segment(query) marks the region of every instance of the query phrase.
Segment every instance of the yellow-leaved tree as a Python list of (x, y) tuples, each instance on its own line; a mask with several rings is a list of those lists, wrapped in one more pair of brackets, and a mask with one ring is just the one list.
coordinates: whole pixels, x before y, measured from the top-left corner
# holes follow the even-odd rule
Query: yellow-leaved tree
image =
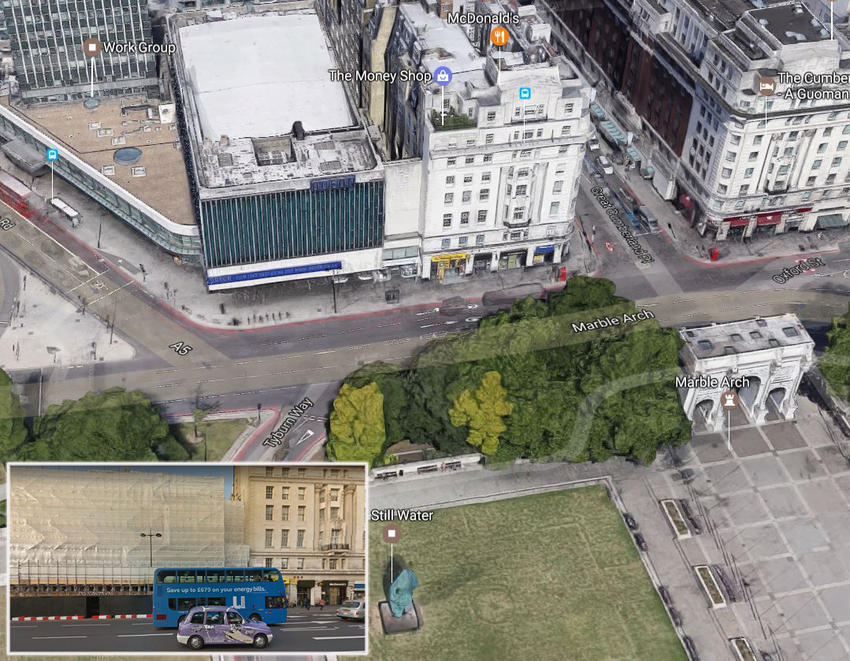
[(367, 461), (370, 466), (383, 464), (382, 455), (386, 436), (383, 407), (383, 395), (375, 381), (360, 388), (354, 388), (344, 383), (333, 403), (333, 410), (330, 417), (330, 434), (327, 449), (328, 458), (339, 461)]
[(502, 417), (512, 414), (514, 405), (507, 400), (507, 393), (501, 384), (501, 374), (496, 371), (490, 371), (483, 374), (481, 386), (474, 391), (464, 389), (455, 399), (449, 413), (452, 424), (457, 427), (466, 426), (470, 429), (466, 442), (480, 449), (483, 454), (493, 455), (498, 448), (499, 435), (507, 429)]

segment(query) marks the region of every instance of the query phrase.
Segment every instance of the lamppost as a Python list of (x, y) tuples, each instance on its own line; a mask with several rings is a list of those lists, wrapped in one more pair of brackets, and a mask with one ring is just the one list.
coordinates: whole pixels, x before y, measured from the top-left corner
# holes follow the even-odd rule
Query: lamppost
[(149, 537), (149, 547), (150, 567), (153, 568), (152, 557), (152, 540), (154, 537), (161, 538), (162, 534), (158, 532), (153, 534), (150, 530), (149, 533), (139, 533), (142, 538)]

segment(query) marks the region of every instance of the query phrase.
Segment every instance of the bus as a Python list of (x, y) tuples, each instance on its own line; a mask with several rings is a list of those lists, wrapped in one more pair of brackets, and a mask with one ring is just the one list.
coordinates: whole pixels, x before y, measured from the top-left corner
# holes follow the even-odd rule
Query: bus
[(261, 620), (267, 624), (282, 624), (286, 622), (288, 604), (285, 581), (279, 570), (272, 568), (161, 568), (155, 570), (152, 603), (153, 625), (157, 627), (177, 627), (193, 606), (228, 606), (236, 608), (246, 619)]

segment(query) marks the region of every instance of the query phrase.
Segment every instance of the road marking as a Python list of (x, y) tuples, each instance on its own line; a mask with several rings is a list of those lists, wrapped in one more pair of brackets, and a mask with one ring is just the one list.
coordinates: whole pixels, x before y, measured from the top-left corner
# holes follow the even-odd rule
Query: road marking
[(85, 626), (94, 627), (108, 627), (113, 625), (107, 624), (97, 624), (81, 623), (76, 624), (63, 624), (59, 626), (64, 627), (81, 627)]
[(79, 635), (77, 636), (36, 636), (30, 637), (33, 639), (82, 639), (87, 638), (87, 636)]
[(323, 637), (313, 637), (314, 640), (323, 640), (346, 639), (364, 639), (363, 635), (358, 636), (345, 636)]
[(315, 355), (320, 355), (334, 353), (337, 351), (335, 349), (331, 349), (331, 350), (320, 351), (315, 353)]
[(131, 281), (126, 283), (120, 287), (114, 289), (100, 297), (89, 303), (89, 307), (102, 300), (108, 297), (117, 292), (118, 292), (131, 285), (136, 281)]
[(66, 291), (66, 293), (70, 293), (79, 288), (105, 274), (108, 272), (108, 269), (104, 271), (93, 276), (87, 280), (78, 284), (74, 287)]
[(117, 637), (136, 637), (157, 636), (172, 636), (176, 634), (169, 632), (165, 633), (159, 633), (137, 634), (118, 634)]

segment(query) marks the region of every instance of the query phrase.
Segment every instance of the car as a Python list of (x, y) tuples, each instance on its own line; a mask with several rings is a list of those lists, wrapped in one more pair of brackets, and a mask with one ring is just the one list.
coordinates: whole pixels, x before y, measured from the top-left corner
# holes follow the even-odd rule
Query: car
[(647, 545), (643, 537), (639, 532), (634, 535), (634, 539), (636, 544), (640, 550), (646, 552), (647, 550)]
[(339, 618), (344, 619), (364, 620), (366, 609), (365, 601), (361, 600), (351, 600), (347, 601), (344, 601), (337, 610), (336, 614)]
[(674, 608), (670, 608), (669, 611), (670, 617), (675, 626), (682, 626), (682, 620), (680, 615), (678, 611)]
[(363, 272), (357, 274), (357, 278), (361, 281), (371, 281), (375, 280), (375, 275), (371, 272)]
[(606, 156), (600, 155), (596, 160), (597, 164), (604, 174), (610, 175), (614, 172), (612, 163)]
[(588, 149), (591, 151), (599, 151), (600, 147), (599, 141), (595, 138), (590, 138), (587, 143)]
[(626, 523), (630, 530), (634, 531), (638, 530), (639, 527), (636, 521), (632, 515), (628, 513), (624, 513), (623, 516)]
[(672, 606), (672, 600), (667, 589), (663, 586), (659, 586), (658, 591), (664, 603), (668, 606)]
[(651, 211), (644, 205), (638, 207), (638, 213), (644, 220), (651, 232), (656, 233), (660, 232), (657, 218), (653, 215)]
[(240, 644), (251, 645), (257, 649), (265, 649), (272, 640), (273, 635), (268, 625), (260, 620), (246, 620), (235, 608), (220, 606), (197, 606), (190, 609), (185, 619), (178, 625), (177, 642), (194, 650), (200, 650), (206, 645), (223, 645)]

